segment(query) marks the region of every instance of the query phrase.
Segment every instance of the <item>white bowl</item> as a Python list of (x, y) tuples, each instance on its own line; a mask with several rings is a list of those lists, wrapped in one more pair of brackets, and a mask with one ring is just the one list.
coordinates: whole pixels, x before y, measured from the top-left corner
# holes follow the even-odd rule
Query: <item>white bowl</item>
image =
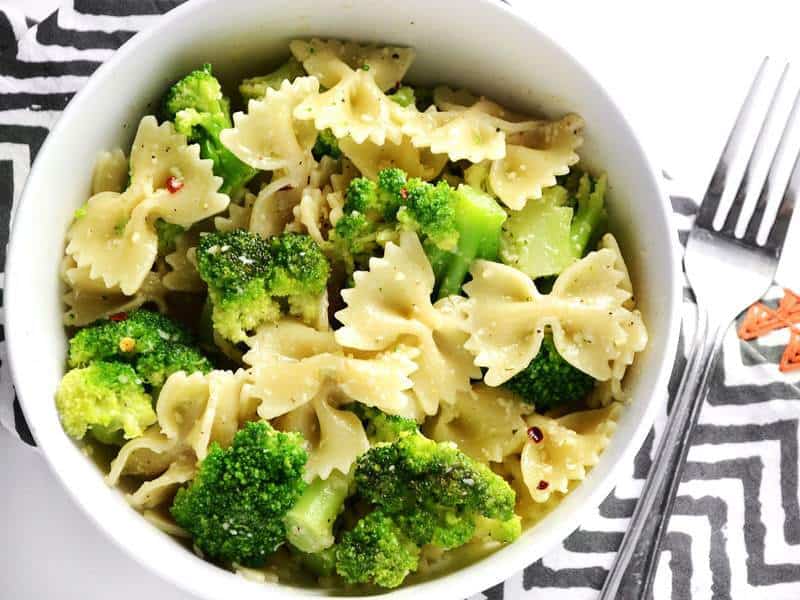
[(385, 598), (463, 598), (499, 582), (533, 562), (573, 531), (613, 488), (618, 467), (628, 465), (650, 427), (665, 390), (674, 355), (679, 326), (680, 282), (669, 204), (655, 171), (627, 121), (596, 80), (562, 48), (499, 2), (487, 0), (327, 0), (197, 0), (172, 11), (149, 30), (134, 37), (102, 67), (72, 101), (39, 152), (15, 217), (6, 274), (5, 304), (7, 341), (15, 384), (33, 434), (56, 475), (90, 517), (137, 561), (179, 586), (207, 599), (325, 596), (324, 591), (254, 583), (202, 561), (129, 508), (120, 494), (104, 484), (101, 473), (63, 432), (54, 405), (54, 393), (64, 369), (66, 341), (62, 325), (58, 266), (64, 249), (64, 236), (75, 209), (87, 199), (93, 162), (98, 150), (129, 146), (140, 116), (153, 112), (168, 83), (208, 60), (229, 84), (244, 75), (262, 73), (287, 54), (287, 41), (296, 37), (333, 37), (414, 46), (419, 55), (408, 79), (421, 83), (443, 82), (469, 88), (517, 108), (558, 116), (572, 110), (586, 118), (586, 142), (580, 154), (593, 168), (606, 171), (612, 184), (609, 203), (612, 225), (631, 269), (638, 300), (650, 333), (649, 347), (638, 358), (627, 382), (634, 399), (623, 415), (614, 439), (585, 481), (552, 513), (513, 544), (472, 565), (438, 579), (388, 592)]

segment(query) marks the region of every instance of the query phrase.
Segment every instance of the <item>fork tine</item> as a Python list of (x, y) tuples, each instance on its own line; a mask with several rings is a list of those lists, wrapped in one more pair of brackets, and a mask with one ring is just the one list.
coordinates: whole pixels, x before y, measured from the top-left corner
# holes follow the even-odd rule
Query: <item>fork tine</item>
[(768, 58), (765, 58), (762, 62), (739, 111), (735, 124), (729, 135), (708, 188), (699, 208), (695, 223), (704, 228), (711, 229), (722, 195), (727, 183), (728, 169), (741, 142), (741, 138), (752, 113), (757, 89), (760, 88)]
[[(776, 179), (779, 164), (788, 151), (787, 147), (792, 129), (794, 124), (800, 116), (800, 90), (796, 95), (785, 127), (769, 167), (765, 181), (743, 237), (743, 241), (756, 246), (759, 230), (762, 223), (772, 189), (776, 187), (777, 183)], [(787, 194), (797, 169), (797, 162), (800, 158), (800, 154), (797, 155), (792, 174), (787, 185)]]
[[(789, 66), (788, 62), (783, 70), (770, 102), (767, 112), (762, 121), (754, 146), (752, 150), (739, 186), (724, 223), (720, 231), (734, 238), (736, 228), (751, 185), (751, 180), (755, 165), (759, 163), (765, 151), (768, 126), (775, 118), (774, 114), (778, 99), (781, 97)], [(775, 155), (779, 154), (776, 148)], [(765, 180), (764, 186), (768, 185)]]
[(791, 175), (788, 182), (776, 215), (775, 221), (769, 234), (765, 246), (775, 252), (778, 258), (782, 250), (784, 240), (786, 236), (792, 216), (796, 202), (797, 196), (800, 191), (800, 151), (796, 156)]

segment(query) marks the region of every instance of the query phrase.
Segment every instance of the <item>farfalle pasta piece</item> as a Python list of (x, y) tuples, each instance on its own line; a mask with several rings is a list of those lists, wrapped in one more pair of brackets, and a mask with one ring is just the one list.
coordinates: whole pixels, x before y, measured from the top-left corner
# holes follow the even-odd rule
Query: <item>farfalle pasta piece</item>
[(90, 266), (78, 268), (71, 256), (65, 256), (62, 262), (61, 275), (69, 289), (62, 297), (66, 307), (64, 314), (64, 325), (79, 327), (111, 315), (136, 309), (145, 304), (154, 304), (162, 313), (167, 311), (166, 295), (167, 291), (162, 282), (162, 274), (158, 272), (149, 272), (135, 294), (131, 296), (123, 295), (119, 287), (107, 288), (101, 280), (94, 280), (89, 276)]
[(130, 475), (146, 478), (154, 478), (168, 469), (171, 464), (188, 454), (194, 458), (193, 451), (179, 440), (169, 438), (161, 432), (160, 427), (156, 424), (147, 429), (143, 435), (129, 441), (124, 444), (111, 464), (106, 480), (108, 485), (113, 486), (119, 483), (120, 477), (124, 475)]
[(325, 390), (311, 402), (303, 405), (279, 417), (273, 421), (276, 428), (283, 431), (295, 431), (302, 434), (308, 445), (309, 457), (304, 473), (304, 479), (310, 483), (316, 476), (326, 480), (334, 469), (347, 474), (357, 458), (369, 448), (369, 443), (361, 421), (352, 412), (333, 408), (328, 400), (329, 390)]
[(362, 358), (344, 355), (332, 332), (316, 330), (292, 320), (286, 319), (263, 327), (247, 342), (252, 348), (242, 359), (251, 366), (249, 380), (242, 389), (242, 398), (259, 400), (258, 413), (262, 418), (271, 419), (289, 412), (310, 401), (332, 387), (348, 397), (369, 406), (374, 406), (390, 414), (407, 415), (412, 412), (409, 395), (405, 392), (413, 385), (408, 376), (417, 368), (413, 360), (414, 352), (410, 349), (393, 350)]
[(214, 227), (219, 231), (229, 232), (239, 229), (248, 229), (250, 223), (253, 206), (257, 198), (252, 192), (245, 191), (242, 204), (230, 203), (228, 209), (228, 214), (223, 216), (218, 216), (214, 218)]
[(525, 368), (537, 354), (546, 328), (551, 329), (556, 349), (569, 363), (600, 381), (613, 377), (616, 360), (626, 361), (643, 348), (646, 341), (646, 332), (639, 312), (624, 307), (632, 294), (620, 285), (626, 275), (616, 267), (620, 256), (608, 248), (601, 248), (565, 269), (556, 281), (550, 295), (541, 295), (528, 277), (511, 267), (487, 261), (476, 261), (471, 270), (473, 280), (463, 287), (470, 299), (466, 304), (467, 326), (471, 334), (466, 346), (476, 356), (474, 364), (489, 368), (484, 379), (489, 386), (500, 385)]
[(551, 122), (537, 122), (536, 126), (516, 136), (519, 141), (530, 145), (525, 145), (509, 143), (506, 147), (505, 156), (499, 158), (492, 163), (489, 174), (489, 182), (494, 193), (512, 210), (521, 210), (529, 199), (539, 199), (542, 194), (542, 189), (556, 184), (556, 176), (568, 174), (570, 167), (580, 160), (575, 150), (582, 144), (581, 130), (583, 126), (583, 120), (578, 115), (570, 114), (557, 121)]
[(156, 405), (158, 421), (162, 431), (167, 438), (179, 441), (192, 449), (198, 460), (203, 460), (208, 453), (209, 444), (214, 441), (224, 448), (229, 445), (240, 425), (240, 399), (242, 387), (246, 377), (245, 371), (240, 370), (234, 373), (227, 371), (213, 371), (207, 374), (198, 372), (188, 375), (181, 371), (175, 373), (168, 378), (161, 390)]
[(297, 187), (286, 189), (275, 189), (271, 186), (267, 186), (260, 191), (252, 207), (248, 230), (264, 237), (269, 237), (280, 234), (292, 220), (294, 216), (293, 211), (294, 207), (298, 205), (302, 197), (303, 188)]
[(95, 162), (92, 178), (91, 191), (92, 196), (103, 192), (112, 192), (121, 193), (125, 188), (128, 180), (129, 172), (129, 164), (124, 152), (118, 148), (112, 151), (104, 151), (99, 154)]
[[(187, 145), (185, 137), (176, 133), (172, 124), (167, 122), (159, 126), (153, 116), (146, 116), (141, 120), (131, 152), (131, 183), (123, 193), (105, 192), (94, 195), (81, 210), (68, 232), (66, 253), (73, 257), (78, 267), (90, 267), (89, 275), (93, 279), (102, 279), (106, 287), (118, 286), (125, 295), (133, 295), (145, 279), (157, 256), (157, 235), (152, 223), (158, 218), (187, 228), (193, 224), (225, 209), (229, 202), (227, 195), (216, 193), (222, 181), (212, 173), (212, 161), (200, 159), (198, 145)], [(167, 179), (180, 182), (180, 187), (172, 191), (167, 189)]]
[(417, 236), (411, 232), (403, 232), (397, 245), (391, 242), (386, 245), (383, 258), (370, 258), (369, 271), (354, 272), (354, 288), (342, 290), (342, 298), (348, 306), (335, 314), (343, 326), (335, 332), (336, 340), (343, 346), (364, 351), (383, 351), (403, 342), (418, 348), (419, 354), (416, 360), (419, 367), (413, 374), (414, 392), (423, 413), (429, 415), (436, 413), (440, 402), (453, 403), (458, 392), (470, 390), (469, 373), (476, 371), (467, 354), (463, 352), (459, 343), (452, 343), (453, 338), (461, 342), (467, 337), (457, 327), (443, 305), (432, 306), (430, 299), (434, 283), (434, 274)]
[(524, 417), (532, 412), (532, 408), (518, 401), (514, 395), (504, 390), (478, 385), (470, 392), (461, 392), (454, 405), (443, 407), (435, 423), (429, 430), (430, 437), (437, 441), (452, 441), (466, 454), (482, 462), (501, 462), (508, 456), (520, 452), (525, 444), (527, 426)]
[(293, 112), (306, 98), (318, 96), (319, 81), (313, 77), (300, 77), (291, 82), (285, 79), (279, 89), (267, 88), (266, 95), (260, 100), (250, 100), (247, 113), (238, 112), (233, 115), (234, 127), (223, 131), (220, 135), (221, 142), (243, 162), (258, 170), (282, 171), (281, 184), (297, 186), (305, 184), (314, 164), (311, 150), (318, 135), (312, 124), (292, 118)]
[(154, 479), (142, 483), (135, 492), (126, 495), (126, 499), (130, 505), (138, 510), (151, 509), (163, 504), (172, 499), (177, 488), (194, 478), (197, 469), (196, 461), (187, 456), (182, 456), (174, 462), (160, 475)]
[(337, 84), (349, 71), (342, 69), (342, 63), (351, 69), (359, 69), (369, 71), (382, 91), (387, 91), (402, 81), (415, 56), (414, 48), (370, 45), (347, 41), (313, 39), (309, 41), (303, 40), (293, 40), (289, 46), (294, 57), (302, 63), (307, 73), (317, 78), (323, 87), (330, 88)]
[(396, 144), (388, 141), (381, 145), (376, 144), (368, 140), (358, 144), (350, 138), (343, 138), (339, 140), (339, 146), (344, 155), (348, 157), (359, 170), (363, 176), (375, 180), (378, 172), (382, 169), (392, 167), (400, 168), (407, 173), (409, 177), (418, 177), (424, 180), (430, 180), (435, 178), (441, 173), (448, 159), (447, 154), (435, 154), (427, 148), (418, 148), (413, 145), (408, 137), (403, 137), (400, 143)]
[(567, 493), (571, 482), (584, 480), (588, 469), (596, 465), (614, 430), (621, 410), (621, 404), (612, 403), (609, 407), (572, 413), (557, 419), (537, 414), (530, 415), (527, 419), (528, 427), (538, 428), (539, 440), (531, 439), (527, 442), (521, 454), (520, 465), (522, 477), (534, 502), (546, 502), (554, 492)]
[[(447, 154), (452, 161), (466, 159), (474, 163), (483, 161), (500, 159), (506, 156), (506, 135), (523, 132), (535, 125), (535, 121), (513, 121), (503, 118), (511, 115), (497, 104), (484, 98), (477, 99), (467, 93), (455, 92), (446, 88), (437, 88), (435, 96), (446, 110), (438, 110), (435, 105), (422, 113), (416, 113), (415, 118), (405, 118), (402, 129), (403, 133), (409, 136), (414, 146), (421, 147), (429, 147), (431, 152), (438, 154)], [(468, 105), (462, 105), (461, 102), (472, 102)]]
[(197, 270), (196, 259), (196, 247), (199, 237), (193, 232), (187, 232), (177, 237), (175, 244), (175, 250), (167, 255), (164, 260), (171, 269), (162, 277), (163, 284), (166, 289), (173, 291), (196, 293), (204, 291), (206, 287)]
[(285, 230), (302, 233), (306, 233), (316, 242), (322, 246), (326, 242), (330, 225), (329, 217), (330, 208), (327, 202), (328, 194), (317, 188), (307, 187), (302, 190), (300, 202), (292, 210), (293, 220), (286, 224)]
[(343, 63), (341, 68), (350, 70), (333, 87), (322, 93), (309, 95), (304, 101), (295, 107), (293, 115), (296, 119), (313, 123), (317, 130), (330, 129), (337, 138), (351, 137), (357, 144), (369, 140), (378, 145), (383, 145), (386, 140), (399, 144), (402, 138), (401, 123), (408, 111), (387, 97), (376, 83), (370, 72), (361, 69), (351, 70)]

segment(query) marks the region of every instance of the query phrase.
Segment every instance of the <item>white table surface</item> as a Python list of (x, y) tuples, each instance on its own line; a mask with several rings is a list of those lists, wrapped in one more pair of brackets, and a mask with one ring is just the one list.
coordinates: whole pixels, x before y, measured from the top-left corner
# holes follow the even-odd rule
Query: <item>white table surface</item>
[[(800, 2), (767, 0), (745, 3), (737, 1), (605, 2), (574, 2), (568, 10), (562, 2), (516, 1), (517, 9), (566, 46), (595, 73), (626, 112), (658, 165), (672, 176), (678, 189), (696, 197), (704, 188), (753, 72), (764, 55), (794, 60), (800, 72)], [(161, 600), (189, 600), (189, 596), (166, 584), (132, 561), (97, 530), (64, 493), (37, 452), (20, 444), (0, 429), (0, 599), (127, 600), (154, 598)], [(778, 281), (800, 289), (800, 270), (794, 258), (800, 249), (800, 234), (795, 226), (792, 245), (786, 251)], [(0, 5), (16, 5), (32, 16), (44, 17), (59, 2), (50, 0), (0, 0)], [(800, 82), (800, 73), (795, 73), (791, 81)]]

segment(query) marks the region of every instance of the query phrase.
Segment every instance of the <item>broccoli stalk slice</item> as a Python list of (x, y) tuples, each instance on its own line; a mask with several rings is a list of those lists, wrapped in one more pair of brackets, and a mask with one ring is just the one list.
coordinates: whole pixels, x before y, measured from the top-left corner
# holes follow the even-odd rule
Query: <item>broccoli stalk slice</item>
[(352, 475), (333, 471), (327, 479), (316, 478), (307, 488), (295, 505), (287, 513), (284, 519), (288, 541), (299, 550), (308, 554), (314, 554), (322, 551), (334, 544), (333, 526), (338, 516), (342, 511), (352, 483)]
[(275, 70), (266, 75), (244, 79), (239, 86), (239, 90), (245, 103), (251, 100), (257, 100), (264, 97), (268, 88), (279, 89), (284, 80), (293, 81), (295, 78), (305, 76), (306, 72), (302, 64), (297, 59), (292, 56)]
[(467, 185), (460, 185), (453, 196), (455, 201), (455, 222), (458, 233), (458, 243), (455, 252), (444, 251), (431, 244), (425, 244), (436, 278), (438, 298), (459, 294), (470, 267), (476, 259), (495, 260), (498, 255), (503, 224), (508, 216), (498, 203), (489, 196)]
[(173, 121), (178, 132), (184, 134), (189, 142), (199, 144), (201, 157), (212, 160), (214, 174), (224, 179), (219, 192), (233, 195), (240, 190), (259, 172), (240, 160), (221, 143), (220, 136), (221, 131), (232, 126), (228, 99), (223, 96), (220, 83), (213, 75), (211, 65), (206, 63), (201, 69), (193, 71), (177, 82), (169, 89), (162, 103), (162, 111), (166, 120)]
[(605, 196), (607, 189), (607, 176), (603, 173), (593, 184), (589, 175), (585, 172), (579, 182), (577, 194), (577, 209), (572, 220), (570, 231), (570, 239), (575, 257), (579, 258), (585, 255), (588, 249), (594, 247), (599, 239), (605, 232), (607, 228), (607, 213), (605, 207)]

